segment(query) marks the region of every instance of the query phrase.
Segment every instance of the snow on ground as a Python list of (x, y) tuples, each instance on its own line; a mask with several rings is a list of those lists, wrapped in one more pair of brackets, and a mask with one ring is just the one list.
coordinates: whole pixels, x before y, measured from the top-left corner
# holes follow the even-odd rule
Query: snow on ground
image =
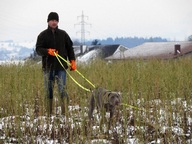
[[(170, 102), (169, 100), (165, 103), (158, 99), (149, 102), (152, 107), (148, 111), (144, 109), (142, 111), (138, 111), (138, 116), (140, 115), (143, 119), (139, 118), (139, 124), (132, 125), (130, 122), (134, 115), (136, 111), (129, 107), (123, 109), (130, 112), (130, 116), (123, 115), (124, 111), (120, 111), (119, 116), (116, 122), (108, 131), (107, 128), (107, 124), (104, 123), (102, 129), (100, 129), (101, 115), (95, 109), (94, 114), (94, 121), (91, 126), (87, 120), (87, 116), (88, 108), (86, 107), (82, 108), (78, 105), (73, 106), (69, 105), (69, 116), (68, 118), (60, 114), (60, 107), (55, 107), (55, 115), (48, 117), (46, 115), (34, 117), (34, 108), (28, 106), (24, 106), (26, 111), (24, 115), (13, 116), (3, 117), (0, 118), (0, 142), (7, 143), (47, 143), (51, 144), (56, 143), (71, 143), (69, 142), (77, 143), (90, 143), (94, 144), (99, 143), (106, 143), (111, 144), (115, 142), (120, 143), (134, 144), (139, 143), (145, 140), (145, 143), (150, 144), (160, 144), (165, 142), (168, 143), (181, 143), (192, 144), (192, 119), (190, 114), (192, 110), (192, 105), (186, 105), (186, 100), (178, 98)], [(183, 117), (183, 111), (174, 110), (175, 107), (179, 107), (181, 109), (185, 109), (186, 118)], [(139, 104), (142, 100), (138, 100), (138, 108), (143, 104)], [(172, 112), (169, 111), (170, 105), (171, 102)], [(106, 117), (108, 121), (109, 115), (107, 112)], [(0, 113), (3, 114), (3, 108), (1, 108)], [(134, 121), (137, 121), (137, 117)]]
[(4, 61), (0, 61), (0, 65), (15, 65), (24, 64), (26, 62), (23, 60), (6, 60)]

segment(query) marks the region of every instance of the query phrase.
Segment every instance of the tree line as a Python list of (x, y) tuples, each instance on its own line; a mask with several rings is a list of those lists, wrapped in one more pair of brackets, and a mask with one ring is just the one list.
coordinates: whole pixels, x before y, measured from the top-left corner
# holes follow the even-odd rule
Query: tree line
[[(87, 40), (85, 43), (85, 45), (103, 45), (116, 44), (120, 44), (129, 48), (131, 48), (142, 44), (146, 42), (167, 42), (168, 40), (164, 38), (158, 37), (142, 38), (144, 37), (117, 37), (113, 39), (114, 38), (109, 37), (105, 39), (101, 39)], [(75, 42), (74, 40), (74, 45), (80, 45), (81, 43), (76, 40)]]
[[(138, 37), (134, 36), (136, 37), (117, 37), (113, 39), (114, 38), (109, 37), (105, 39), (99, 39), (89, 40), (85, 41), (85, 45), (105, 45), (116, 44), (120, 44), (125, 46), (129, 48), (131, 48), (142, 44), (146, 42), (166, 42), (170, 41), (165, 38), (157, 37), (142, 38), (144, 37)], [(74, 40), (74, 45), (81, 45), (81, 44), (78, 40)], [(191, 34), (188, 38), (188, 41), (192, 41), (192, 36)]]

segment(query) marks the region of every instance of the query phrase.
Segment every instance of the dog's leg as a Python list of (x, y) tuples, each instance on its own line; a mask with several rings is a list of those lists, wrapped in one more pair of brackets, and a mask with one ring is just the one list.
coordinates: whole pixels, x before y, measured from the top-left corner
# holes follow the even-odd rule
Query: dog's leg
[(114, 106), (113, 108), (110, 108), (110, 118), (111, 120), (113, 116), (115, 111), (115, 110)]
[(114, 116), (113, 118), (115, 111), (115, 107), (111, 106), (109, 106), (110, 117), (108, 125), (108, 129), (109, 131), (112, 125), (113, 127), (114, 123)]
[(103, 125), (106, 124), (107, 120), (105, 116), (106, 112), (106, 110), (103, 106), (100, 110), (100, 116), (101, 114), (100, 121), (100, 127), (99, 125), (101, 132), (103, 129)]

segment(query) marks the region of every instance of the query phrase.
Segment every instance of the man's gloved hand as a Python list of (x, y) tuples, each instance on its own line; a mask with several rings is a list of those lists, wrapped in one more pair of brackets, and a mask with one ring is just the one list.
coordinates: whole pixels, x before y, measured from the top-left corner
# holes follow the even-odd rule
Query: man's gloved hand
[(76, 69), (76, 65), (75, 60), (71, 60), (70, 63), (71, 64), (70, 69), (71, 71), (75, 71)]
[[(49, 48), (48, 50), (48, 54), (52, 56), (55, 56), (55, 53), (58, 54), (58, 51), (56, 51), (56, 49)], [(56, 52), (54, 53), (54, 52)]]

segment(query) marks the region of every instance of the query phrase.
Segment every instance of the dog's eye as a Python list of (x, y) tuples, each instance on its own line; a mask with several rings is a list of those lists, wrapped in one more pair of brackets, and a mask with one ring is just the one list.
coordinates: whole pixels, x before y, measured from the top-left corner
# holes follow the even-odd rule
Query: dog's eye
[(114, 96), (110, 97), (113, 99), (116, 97)]

